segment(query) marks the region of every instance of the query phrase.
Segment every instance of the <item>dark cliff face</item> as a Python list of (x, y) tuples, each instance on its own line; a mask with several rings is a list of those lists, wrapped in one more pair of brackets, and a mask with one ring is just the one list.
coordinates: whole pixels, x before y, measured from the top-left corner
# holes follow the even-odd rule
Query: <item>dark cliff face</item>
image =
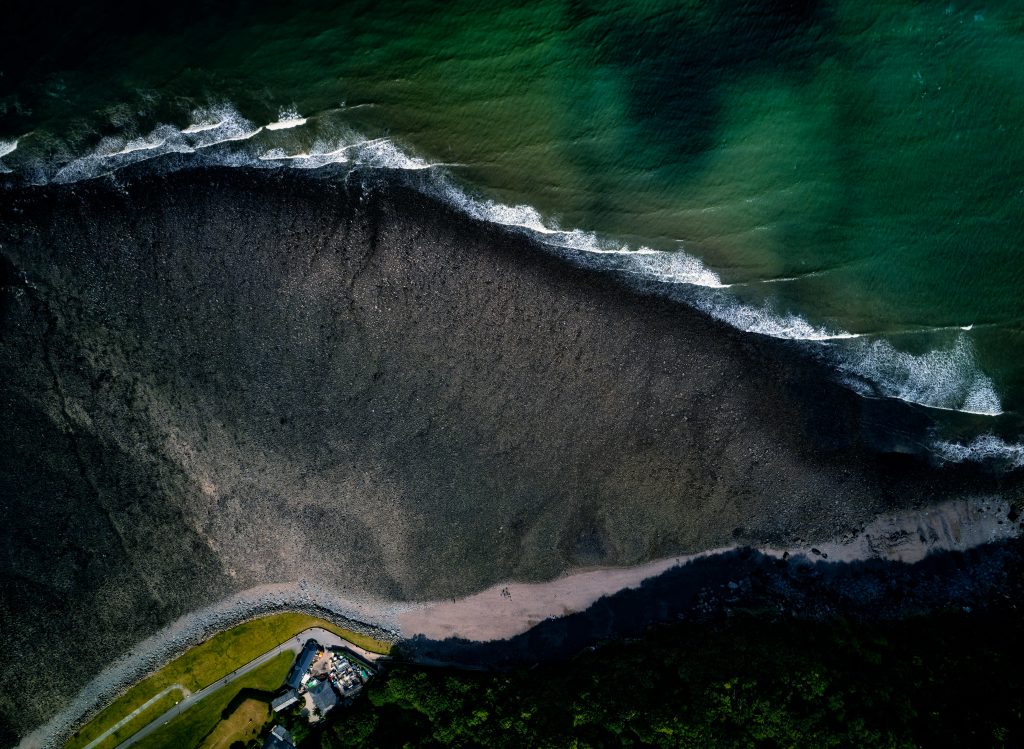
[(111, 658), (174, 617), (237, 590), (268, 582), (314, 579), (339, 590), (401, 599), (462, 594), (502, 579), (550, 577), (574, 565), (627, 563), (737, 542), (813, 540), (853, 530), (878, 511), (976, 492), (1019, 489), (968, 471), (934, 470), (916, 459), (887, 457), (864, 446), (884, 431), (923, 429), (921, 415), (895, 404), (868, 403), (828, 381), (828, 374), (784, 345), (735, 332), (688, 309), (634, 293), (604, 275), (567, 266), (512, 232), (470, 221), (451, 208), (377, 175), (322, 180), (290, 172), (192, 171), (5, 194), (2, 204), (3, 326), (0, 330), (4, 459), (0, 466), (3, 652), (3, 713), (21, 730), (47, 716), (53, 704), (23, 705), (41, 654), (78, 653), (65, 690), (70, 693)]

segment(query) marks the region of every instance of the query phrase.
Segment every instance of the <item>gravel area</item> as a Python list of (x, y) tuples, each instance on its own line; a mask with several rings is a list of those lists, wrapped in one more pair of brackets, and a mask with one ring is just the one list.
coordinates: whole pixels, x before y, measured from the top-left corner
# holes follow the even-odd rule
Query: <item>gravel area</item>
[[(5, 192), (0, 205), (0, 455), (0, 494), (5, 500), (0, 545), (0, 744), (11, 744), (69, 709), (75, 695), (120, 656), (181, 619), (262, 586), (314, 580), (343, 601), (439, 601), (462, 598), (505, 581), (544, 582), (581, 568), (625, 567), (732, 546), (800, 548), (854, 536), (880, 515), (995, 497), (1020, 505), (1024, 471), (1005, 476), (973, 465), (937, 466), (922, 449), (937, 427), (929, 411), (893, 401), (862, 398), (835, 381), (835, 372), (799, 344), (739, 332), (684, 304), (626, 285), (613, 273), (567, 261), (519, 231), (479, 220), (385, 171), (333, 175), (220, 168), (156, 174), (139, 167), (110, 179)], [(109, 694), (175, 649), (170, 645), (100, 691)], [(63, 662), (60, 684), (37, 666), (43, 659)], [(219, 626), (215, 615), (191, 637)]]

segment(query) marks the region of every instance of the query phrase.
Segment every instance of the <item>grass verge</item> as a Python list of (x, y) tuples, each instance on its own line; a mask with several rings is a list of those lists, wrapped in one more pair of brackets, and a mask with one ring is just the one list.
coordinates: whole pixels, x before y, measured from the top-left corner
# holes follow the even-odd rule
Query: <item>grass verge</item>
[(246, 699), (227, 718), (223, 719), (205, 739), (202, 743), (200, 749), (229, 749), (232, 743), (239, 741), (245, 743), (258, 737), (259, 733), (270, 718), (271, 712), (270, 707), (266, 703), (256, 699)]
[(137, 749), (194, 749), (202, 745), (221, 721), (223, 712), (240, 691), (247, 688), (271, 691), (279, 688), (295, 657), (291, 652), (284, 652), (222, 689), (201, 700), (179, 716), (170, 721), (136, 744)]
[[(195, 692), (262, 654), (294, 635), (311, 627), (321, 627), (338, 635), (367, 650), (378, 653), (389, 653), (390, 644), (349, 630), (313, 616), (294, 612), (287, 612), (249, 621), (218, 634), (184, 654), (128, 690), (71, 737), (66, 745), (66, 749), (81, 749), (132, 711), (171, 685), (179, 684), (191, 691)], [(130, 728), (136, 730), (146, 723), (134, 721), (119, 731)], [(143, 713), (151, 720), (161, 713), (148, 709)], [(102, 747), (115, 745), (104, 741)]]
[(163, 696), (130, 721), (95, 745), (95, 749), (111, 749), (115, 747), (153, 720), (174, 706), (184, 696), (177, 690), (172, 693)]

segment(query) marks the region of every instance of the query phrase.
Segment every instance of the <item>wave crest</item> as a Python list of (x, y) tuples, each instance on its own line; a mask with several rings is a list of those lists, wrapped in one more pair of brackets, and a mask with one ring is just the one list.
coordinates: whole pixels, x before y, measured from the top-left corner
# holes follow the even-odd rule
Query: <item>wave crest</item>
[(968, 461), (990, 463), (1009, 469), (1024, 468), (1024, 445), (1017, 443), (1009, 443), (992, 434), (985, 434), (966, 444), (943, 441), (936, 442), (933, 447), (938, 456), (946, 461), (958, 463)]
[(840, 363), (840, 369), (854, 378), (848, 383), (863, 393), (867, 389), (871, 395), (882, 395), (929, 407), (987, 416), (997, 416), (1004, 412), (993, 383), (978, 367), (973, 346), (965, 333), (960, 333), (949, 349), (936, 349), (917, 355), (898, 350), (887, 340), (875, 340), (852, 347)]
[[(634, 247), (580, 228), (563, 228), (530, 205), (512, 205), (472, 196), (440, 168), (419, 183), (421, 188), (455, 205), (473, 218), (522, 230), (569, 262), (612, 272), (689, 304), (737, 329), (771, 337), (819, 344), (851, 387), (865, 395), (895, 398), (923, 406), (989, 416), (1002, 414), (1002, 404), (991, 379), (979, 369), (967, 329), (958, 329), (958, 337), (950, 347), (916, 355), (898, 349), (886, 339), (815, 324), (798, 315), (777, 310), (767, 303), (759, 307), (743, 302), (715, 272), (686, 250), (657, 250), (644, 246)], [(106, 137), (88, 154), (60, 165), (32, 165), (23, 171), (43, 175), (35, 181), (75, 182), (100, 176), (132, 164), (170, 154), (196, 154), (205, 163), (227, 166), (316, 169), (330, 165), (416, 171), (444, 166), (412, 155), (387, 138), (369, 138), (331, 121), (324, 115), (306, 119), (293, 110), (282, 109), (276, 122), (258, 127), (227, 103), (193, 110), (188, 126), (159, 125), (143, 137)], [(0, 144), (0, 156), (14, 152), (16, 142)]]

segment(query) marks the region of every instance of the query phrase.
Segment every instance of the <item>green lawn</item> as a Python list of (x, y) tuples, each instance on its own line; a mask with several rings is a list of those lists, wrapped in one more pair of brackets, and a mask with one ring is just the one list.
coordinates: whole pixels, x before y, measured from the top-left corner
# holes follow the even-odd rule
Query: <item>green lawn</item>
[(178, 690), (163, 696), (144, 711), (95, 746), (95, 749), (112, 749), (132, 735), (151, 721), (173, 707), (183, 696)]
[(244, 743), (249, 740), (257, 738), (264, 725), (271, 719), (272, 713), (270, 707), (267, 703), (254, 699), (247, 699), (242, 703), (226, 718), (221, 720), (212, 732), (208, 734), (203, 742), (201, 749), (229, 749), (232, 743), (239, 741)]
[(135, 745), (139, 749), (194, 749), (202, 744), (204, 739), (213, 731), (221, 720), (222, 713), (242, 688), (252, 688), (270, 691), (277, 689), (283, 681), (294, 659), (294, 654), (287, 652), (280, 654), (270, 661), (222, 689), (200, 701), (182, 714)]
[[(180, 684), (194, 693), (305, 629), (318, 626), (333, 632), (370, 651), (384, 653), (390, 651), (390, 644), (350, 631), (326, 621), (306, 614), (289, 612), (249, 621), (217, 635), (187, 652), (127, 691), (70, 738), (66, 745), (67, 749), (81, 749), (133, 710), (172, 684)], [(151, 719), (160, 713), (148, 710), (144, 713)], [(143, 724), (133, 720), (132, 725), (136, 730)]]
[[(162, 696), (127, 723), (95, 745), (94, 749), (112, 749), (151, 721), (173, 707), (179, 701), (184, 697), (180, 691), (176, 690), (167, 695)], [(80, 737), (75, 739), (75, 745), (85, 745), (98, 735), (107, 729), (109, 725), (90, 732), (87, 737)], [(116, 723), (120, 718), (111, 719), (110, 724)]]

